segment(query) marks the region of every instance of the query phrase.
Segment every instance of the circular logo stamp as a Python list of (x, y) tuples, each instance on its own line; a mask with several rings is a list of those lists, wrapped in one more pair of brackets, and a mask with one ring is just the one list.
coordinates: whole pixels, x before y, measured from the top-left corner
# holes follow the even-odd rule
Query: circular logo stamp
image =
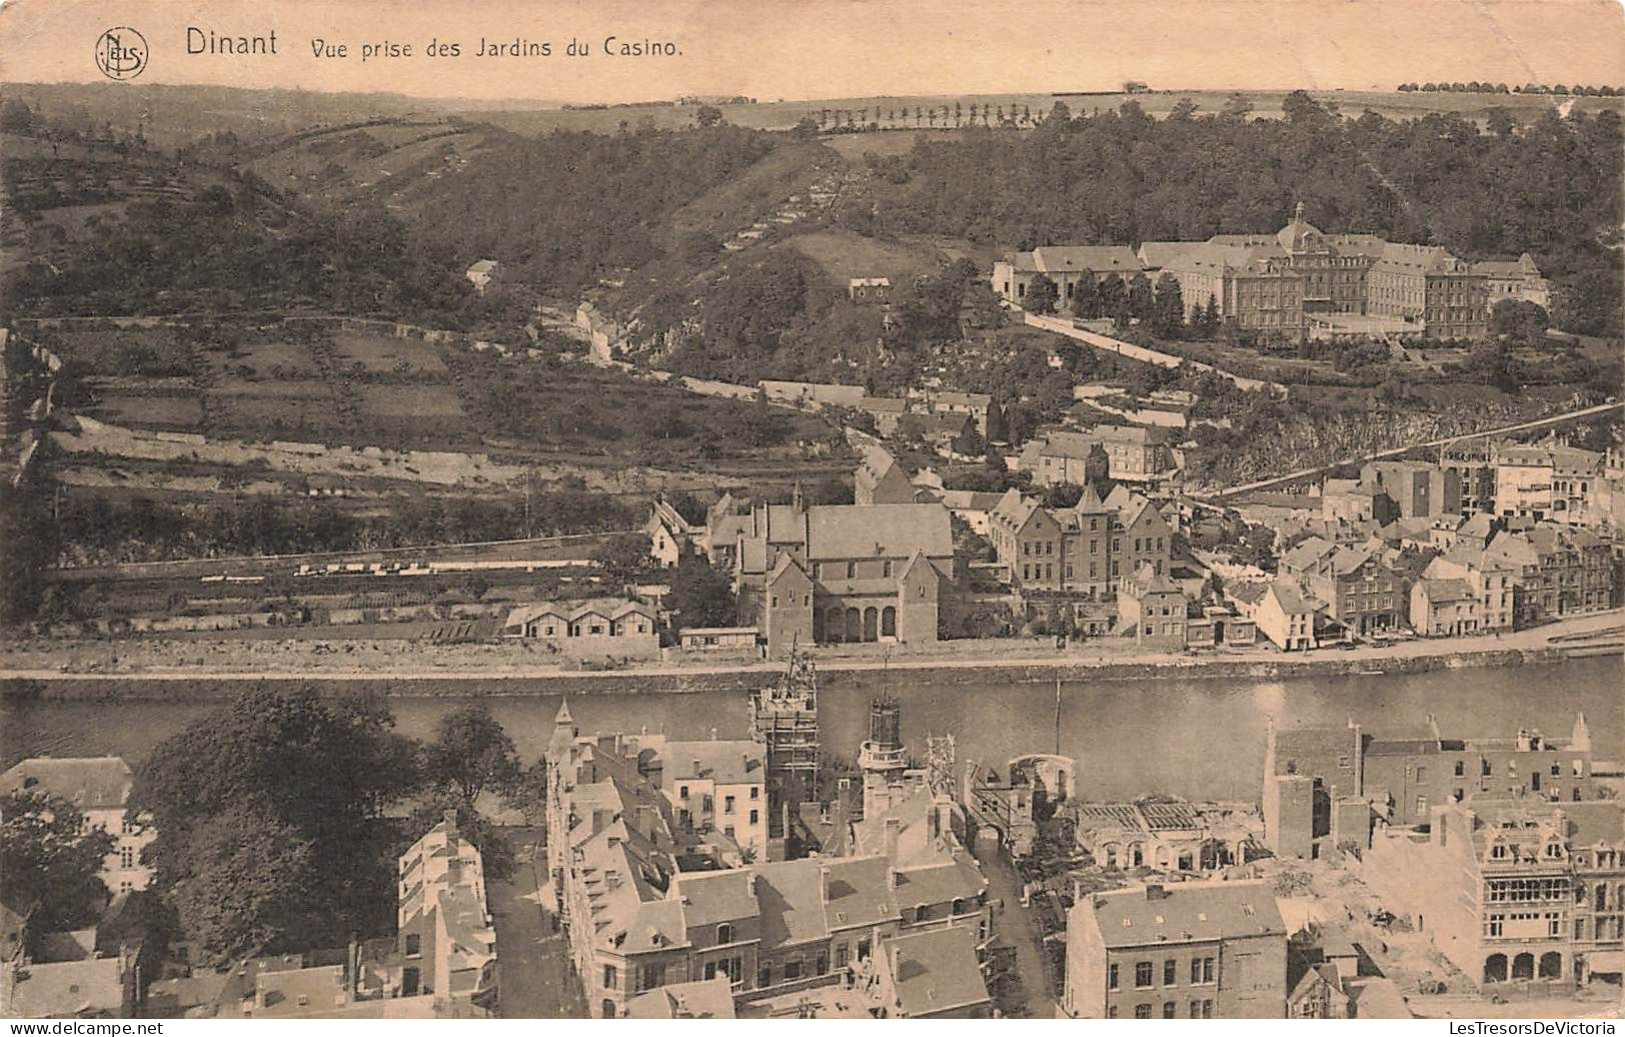
[(127, 26), (119, 26), (107, 30), (100, 35), (95, 45), (95, 62), (100, 71), (110, 79), (119, 80), (133, 79), (145, 69), (148, 61), (148, 44), (140, 32)]

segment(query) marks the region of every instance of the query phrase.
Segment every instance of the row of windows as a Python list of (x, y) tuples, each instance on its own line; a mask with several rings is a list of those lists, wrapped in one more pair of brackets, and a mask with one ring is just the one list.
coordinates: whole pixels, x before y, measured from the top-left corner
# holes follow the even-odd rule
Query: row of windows
[[(1210, 999), (1190, 999), (1188, 1018), (1212, 1019), (1214, 1010), (1214, 1001)], [(1134, 1005), (1134, 1019), (1149, 1019), (1153, 1017), (1152, 1012), (1153, 1006), (1147, 1002)], [(1177, 1018), (1177, 1003), (1172, 1001), (1163, 1001), (1161, 1007), (1161, 1017), (1165, 1019)], [(1112, 1005), (1107, 1008), (1107, 1018), (1119, 1018), (1118, 1006)]]
[[(844, 565), (845, 579), (857, 579), (857, 564), (853, 560), (842, 563), (831, 563), (831, 568), (826, 570), (826, 563), (820, 562), (814, 562), (812, 566), (812, 575), (814, 579), (821, 580), (839, 570)], [(881, 560), (881, 578), (891, 578), (894, 573), (893, 560)]]
[[(750, 800), (755, 801), (759, 799), (760, 793), (760, 786), (750, 786), (748, 790), (748, 796)], [(735, 795), (726, 795), (725, 800), (726, 807), (725, 812), (734, 812)], [(679, 790), (679, 798), (685, 800), (690, 798), (690, 785), (680, 785)]]
[[(1193, 985), (1202, 985), (1216, 982), (1216, 959), (1212, 957), (1194, 957), (1189, 960), (1189, 982)], [(1135, 964), (1135, 987), (1142, 989), (1153, 986), (1156, 972), (1156, 963), (1149, 961), (1140, 961)], [(1179, 959), (1168, 958), (1163, 961), (1161, 967), (1162, 986), (1178, 985)], [(1115, 991), (1120, 988), (1119, 964), (1113, 963), (1108, 966), (1107, 989)]]
[(1490, 902), (1518, 902), (1567, 900), (1570, 895), (1570, 884), (1568, 878), (1520, 879), (1491, 880), (1487, 883), (1486, 900)]
[[(592, 622), (571, 624), (564, 628), (566, 632), (565, 636), (576, 637), (587, 635), (597, 635), (620, 636), (630, 633), (652, 633), (651, 627), (645, 619), (636, 622), (608, 623)], [(559, 625), (550, 623), (541, 625), (541, 637), (559, 637)]]

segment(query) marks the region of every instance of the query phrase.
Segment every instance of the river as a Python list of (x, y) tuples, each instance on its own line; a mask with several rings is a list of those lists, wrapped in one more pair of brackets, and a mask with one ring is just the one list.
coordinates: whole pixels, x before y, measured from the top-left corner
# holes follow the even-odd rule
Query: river
[[(1625, 760), (1625, 661), (1616, 656), (1501, 669), (1472, 668), (1411, 674), (1300, 678), (1283, 681), (1226, 678), (1077, 682), (1062, 684), (1059, 751), (1079, 759), (1079, 794), (1091, 798), (1125, 798), (1156, 791), (1194, 798), (1254, 800), (1258, 796), (1267, 720), (1283, 727), (1361, 723), (1369, 733), (1397, 735), (1415, 732), (1432, 712), (1447, 736), (1508, 738), (1521, 727), (1536, 728), (1555, 738), (1567, 738), (1577, 711), (1585, 711), (1598, 759)], [(999, 766), (1019, 754), (1056, 750), (1055, 687), (1041, 684), (966, 684), (940, 689), (908, 685), (896, 689), (907, 748), (923, 759), (926, 735), (953, 733), (960, 759)], [(136, 765), (155, 744), (220, 705), (209, 701), (48, 701), (0, 703), (0, 762), (7, 766), (28, 755), (123, 755)], [(749, 727), (747, 695), (737, 692), (709, 691), (690, 694), (601, 694), (573, 697), (569, 705), (583, 732), (662, 730), (677, 738), (744, 737)], [(819, 704), (823, 750), (853, 756), (866, 731), (868, 698), (886, 689), (879, 674), (871, 686), (824, 690)], [(561, 698), (541, 695), (486, 698), (527, 761), (541, 755)], [(431, 738), (437, 718), (463, 701), (454, 696), (391, 698), (399, 732), (415, 737)]]

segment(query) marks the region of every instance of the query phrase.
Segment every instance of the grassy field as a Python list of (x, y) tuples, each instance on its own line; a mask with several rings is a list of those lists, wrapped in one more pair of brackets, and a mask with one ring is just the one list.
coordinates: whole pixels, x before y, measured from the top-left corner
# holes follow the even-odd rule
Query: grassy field
[(447, 376), (447, 369), (435, 350), (416, 340), (339, 331), (334, 338), (335, 362), (344, 367), (359, 365), (368, 374), (386, 374)]

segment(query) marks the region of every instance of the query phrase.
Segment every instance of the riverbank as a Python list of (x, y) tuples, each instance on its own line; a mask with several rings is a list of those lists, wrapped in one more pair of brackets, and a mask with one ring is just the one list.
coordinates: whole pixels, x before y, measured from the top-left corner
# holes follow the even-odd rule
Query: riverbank
[[(189, 658), (153, 657), (142, 647), (173, 642), (129, 640), (87, 644), (96, 651), (69, 664), (26, 646), (10, 647), (0, 661), (0, 696), (16, 700), (178, 700), (227, 697), (247, 682), (278, 684), (316, 683), (335, 690), (395, 696), (666, 694), (751, 690), (772, 679), (783, 667), (776, 660), (652, 665), (603, 671), (569, 670), (528, 662), (509, 645), (434, 646), (433, 652), (401, 652), (366, 643), (308, 658), (278, 642), (255, 642), (255, 658), (213, 659), (195, 643), (185, 649)], [(1000, 653), (984, 655), (849, 653), (821, 649), (814, 653), (824, 688), (873, 685), (878, 671), (890, 687), (1189, 679), (1277, 680), (1423, 673), (1441, 670), (1535, 666), (1588, 656), (1623, 654), (1625, 619), (1617, 610), (1496, 637), (1419, 640), (1290, 654), (1258, 648), (1218, 653), (1171, 655), (1095, 649), (1086, 644), (1036, 655), (1035, 642), (999, 643)]]

